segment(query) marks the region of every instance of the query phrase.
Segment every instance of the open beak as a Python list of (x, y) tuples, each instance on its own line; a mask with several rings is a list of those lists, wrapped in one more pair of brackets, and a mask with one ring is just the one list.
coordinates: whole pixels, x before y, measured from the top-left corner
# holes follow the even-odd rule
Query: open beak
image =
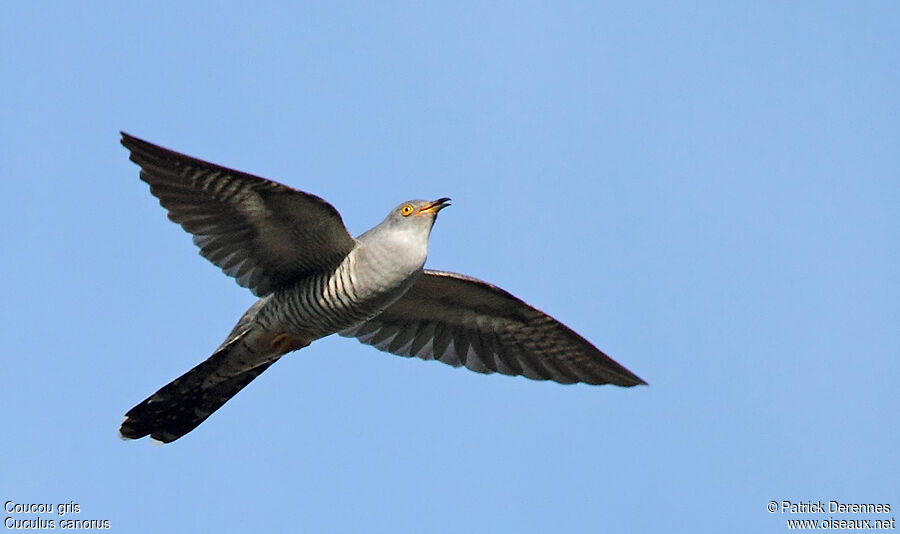
[(450, 205), (449, 202), (451, 198), (445, 197), (436, 200), (428, 203), (417, 210), (416, 214), (417, 216), (426, 213), (434, 213), (435, 215), (442, 209)]

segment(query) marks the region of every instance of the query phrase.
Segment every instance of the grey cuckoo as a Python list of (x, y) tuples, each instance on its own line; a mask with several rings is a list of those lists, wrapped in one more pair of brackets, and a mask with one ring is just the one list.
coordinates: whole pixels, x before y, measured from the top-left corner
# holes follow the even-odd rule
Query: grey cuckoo
[(321, 198), (278, 183), (180, 154), (122, 133), (122, 144), (131, 151), (130, 159), (141, 168), (140, 176), (174, 221), (191, 234), (201, 254), (259, 298), (242, 316), (233, 330), (209, 358), (156, 392), (127, 413), (119, 431), (124, 438), (150, 437), (168, 443), (190, 432), (284, 354), (305, 347), (317, 339), (336, 333), (400, 356), (436, 360), (482, 373), (494, 372), (562, 383), (613, 384), (626, 387), (646, 383), (569, 328), (496, 286), (459, 274), (424, 269), (429, 236), (439, 211), (448, 205), (448, 197), (432, 201), (412, 200), (395, 207), (380, 224), (354, 239), (347, 231), (337, 210)]

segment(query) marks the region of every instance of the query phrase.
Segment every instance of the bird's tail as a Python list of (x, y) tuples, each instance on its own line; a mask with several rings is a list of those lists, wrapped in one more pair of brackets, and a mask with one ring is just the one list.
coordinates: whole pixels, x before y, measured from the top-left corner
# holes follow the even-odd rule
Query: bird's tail
[(231, 339), (206, 360), (162, 388), (129, 411), (122, 422), (119, 435), (127, 439), (135, 439), (150, 435), (152, 439), (166, 443), (176, 440), (195, 428), (277, 360), (281, 355), (274, 355), (256, 364), (251, 363), (259, 357), (251, 355), (244, 339), (247, 331)]

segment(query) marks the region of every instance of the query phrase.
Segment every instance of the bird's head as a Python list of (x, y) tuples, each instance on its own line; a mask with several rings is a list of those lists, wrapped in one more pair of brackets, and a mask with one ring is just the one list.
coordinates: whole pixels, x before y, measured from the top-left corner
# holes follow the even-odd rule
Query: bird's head
[(423, 224), (426, 222), (433, 224), (437, 216), (438, 212), (450, 205), (450, 199), (445, 197), (434, 200), (409, 200), (393, 209), (389, 217), (406, 224)]
[(448, 196), (433, 201), (419, 200), (412, 200), (402, 203), (391, 211), (385, 221), (391, 226), (397, 228), (402, 228), (414, 231), (424, 231), (426, 235), (429, 233), (437, 217), (439, 211), (450, 205)]
[(366, 247), (372, 247), (389, 250), (392, 259), (401, 264), (409, 266), (411, 270), (421, 269), (427, 255), (428, 242), (432, 227), (439, 211), (449, 205), (449, 198), (444, 197), (434, 201), (412, 200), (405, 202), (394, 208), (380, 224), (361, 235), (358, 239)]

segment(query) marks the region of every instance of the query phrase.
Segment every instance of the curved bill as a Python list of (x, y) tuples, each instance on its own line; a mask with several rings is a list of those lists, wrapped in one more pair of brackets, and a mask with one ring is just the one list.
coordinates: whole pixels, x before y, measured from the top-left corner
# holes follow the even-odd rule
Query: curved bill
[(449, 197), (444, 197), (428, 203), (417, 210), (416, 215), (420, 215), (424, 213), (432, 213), (436, 214), (442, 209), (450, 205), (449, 203), (450, 199)]

